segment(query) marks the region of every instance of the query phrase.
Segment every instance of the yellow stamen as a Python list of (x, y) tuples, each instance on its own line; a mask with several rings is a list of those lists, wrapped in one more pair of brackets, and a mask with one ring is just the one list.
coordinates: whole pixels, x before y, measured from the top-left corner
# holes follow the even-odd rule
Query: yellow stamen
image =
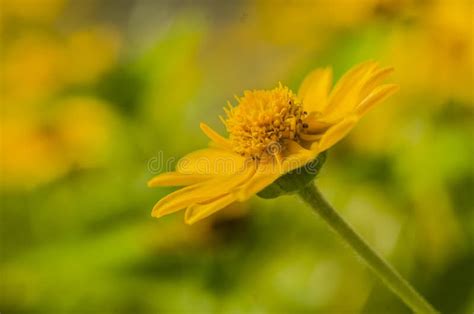
[(303, 120), (307, 114), (303, 111), (302, 103), (292, 91), (280, 84), (278, 87), (272, 90), (257, 90), (244, 92), (244, 96), (240, 98), (236, 98), (239, 102), (236, 107), (230, 107), (226, 111), (227, 117), (225, 124), (229, 133), (232, 146), (235, 152), (243, 156), (260, 159), (270, 155), (276, 155), (282, 152), (285, 148), (285, 140), (290, 140), (299, 141), (299, 135), (304, 129)]

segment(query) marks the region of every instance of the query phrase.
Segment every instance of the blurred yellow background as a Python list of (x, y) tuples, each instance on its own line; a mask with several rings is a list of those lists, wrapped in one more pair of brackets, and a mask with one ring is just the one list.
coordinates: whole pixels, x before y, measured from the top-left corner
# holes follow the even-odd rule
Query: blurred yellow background
[(150, 217), (151, 207), (169, 189), (149, 190), (145, 182), (162, 169), (150, 165), (181, 156), (208, 143), (198, 129), (201, 120), (224, 132), (218, 116), (226, 102), (247, 89), (275, 87), (279, 81), (296, 89), (306, 73), (318, 66), (334, 65), (336, 77), (361, 60), (374, 59), (396, 69), (393, 81), (401, 85), (401, 92), (369, 114), (345, 140), (332, 149), (317, 184), (337, 209), (443, 313), (472, 313), (474, 309), (474, 194), (473, 2), (469, 0), (327, 0), (209, 1), (91, 0), (0, 0), (0, 90), (1, 116), (0, 187), (1, 199), (0, 312), (5, 313), (126, 313), (174, 312), (197, 313), (409, 313), (408, 309), (382, 285), (339, 239), (307, 208), (290, 196), (271, 201), (254, 198), (251, 202), (237, 204), (194, 226), (185, 226), (179, 214), (156, 220)]

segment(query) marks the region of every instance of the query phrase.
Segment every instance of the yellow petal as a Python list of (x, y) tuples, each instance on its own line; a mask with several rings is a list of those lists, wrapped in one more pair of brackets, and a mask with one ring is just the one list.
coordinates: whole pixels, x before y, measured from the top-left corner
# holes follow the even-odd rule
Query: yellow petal
[(360, 116), (364, 115), (368, 111), (377, 104), (381, 102), (399, 90), (399, 86), (395, 84), (387, 84), (378, 87), (367, 97), (358, 105), (355, 112)]
[(180, 210), (189, 206), (195, 203), (204, 202), (209, 200), (226, 194), (233, 190), (237, 186), (249, 179), (255, 172), (255, 168), (250, 165), (240, 171), (228, 176), (219, 176), (201, 183), (188, 186), (170, 194), (161, 199), (153, 208), (152, 215), (157, 218)]
[(328, 128), (334, 124), (334, 122), (330, 122), (321, 120), (321, 114), (316, 112), (312, 112), (305, 118), (304, 122), (309, 126), (306, 130), (308, 133), (313, 134), (321, 133), (328, 129)]
[(306, 149), (297, 143), (293, 141), (287, 143), (286, 148), (287, 146), (287, 151), (284, 161), (283, 159), (283, 164), (282, 171), (283, 169), (283, 174), (304, 166), (309, 162), (315, 159), (318, 153), (319, 152)]
[(273, 159), (266, 162), (260, 162), (254, 176), (249, 179), (247, 183), (240, 187), (237, 193), (237, 198), (239, 201), (243, 201), (249, 198), (253, 195), (259, 192), (272, 183), (281, 176), (288, 172), (301, 167), (313, 160), (317, 155), (317, 151), (307, 150), (294, 141), (289, 141), (286, 145), (287, 152), (286, 150), (281, 166)]
[(257, 193), (275, 181), (279, 177), (283, 174), (281, 169), (274, 158), (266, 162), (260, 162), (256, 171), (254, 175), (248, 181), (248, 182), (241, 186), (237, 192), (236, 191), (236, 196), (239, 201), (245, 201), (253, 195)]
[(385, 79), (392, 73), (393, 73), (394, 69), (393, 67), (386, 67), (373, 72), (370, 77), (361, 89), (360, 96), (360, 100), (361, 100), (367, 97), (373, 90), (379, 84)]
[(188, 224), (192, 224), (222, 209), (227, 206), (236, 201), (235, 195), (231, 194), (227, 194), (211, 201), (205, 203), (199, 204), (194, 204), (188, 207), (185, 213), (185, 222)]
[(332, 70), (328, 68), (327, 68), (313, 70), (310, 74), (308, 74), (302, 83), (298, 92), (298, 96), (303, 100), (303, 106), (305, 110), (309, 112), (314, 111), (318, 111), (320, 112), (326, 107), (328, 95), (332, 82)]
[(210, 196), (202, 192), (207, 190), (205, 188), (209, 187), (207, 183), (206, 185), (200, 184), (191, 185), (181, 189), (169, 194), (160, 200), (154, 207), (152, 211), (152, 216), (158, 218), (168, 214), (172, 213), (188, 206), (194, 203), (194, 202), (203, 201), (212, 197), (217, 192), (208, 188), (207, 192), (215, 193)]
[(235, 153), (227, 150), (215, 148), (204, 149), (195, 151), (181, 158), (177, 164), (176, 171), (183, 174), (188, 174), (208, 176), (225, 175), (232, 174), (242, 169), (245, 165), (246, 159)]
[(184, 174), (177, 172), (167, 172), (159, 175), (155, 177), (148, 181), (148, 187), (169, 186), (183, 186), (195, 184), (206, 180), (212, 178), (212, 176), (197, 175), (191, 174)]
[[(339, 123), (330, 128), (324, 135), (319, 143), (314, 149), (316, 149), (320, 152), (322, 152), (333, 146), (335, 144), (340, 140), (346, 136), (348, 132), (352, 129), (355, 124), (357, 123), (358, 119), (356, 116), (350, 116)], [(312, 148), (313, 150), (313, 145)]]
[(332, 91), (330, 97), (333, 98), (341, 96), (339, 94), (344, 92), (347, 88), (352, 86), (355, 81), (359, 80), (362, 75), (366, 73), (370, 73), (377, 68), (377, 63), (373, 61), (369, 60), (354, 66), (343, 75), (338, 81)]
[(373, 72), (377, 70), (377, 63), (370, 61), (359, 65), (350, 70), (339, 80), (330, 96), (328, 104), (323, 114), (324, 116), (324, 120), (329, 121), (336, 120), (342, 118), (354, 110), (354, 109), (360, 100), (359, 98), (361, 89), (370, 77)]
[(204, 123), (200, 123), (200, 127), (203, 132), (219, 147), (227, 149), (231, 149), (231, 145), (230, 141), (219, 134), (206, 124)]
[(304, 141), (309, 142), (313, 142), (318, 141), (322, 138), (323, 134), (322, 133), (318, 134), (306, 134), (302, 133), (298, 135)]

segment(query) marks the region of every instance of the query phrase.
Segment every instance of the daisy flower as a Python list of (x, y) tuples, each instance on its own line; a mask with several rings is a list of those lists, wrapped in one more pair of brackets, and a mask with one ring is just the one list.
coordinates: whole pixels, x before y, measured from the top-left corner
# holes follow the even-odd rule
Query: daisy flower
[(163, 198), (153, 208), (152, 215), (157, 218), (186, 208), (185, 223), (192, 224), (237, 201), (245, 201), (255, 194), (267, 198), (295, 191), (306, 204), (314, 210), (367, 264), (380, 279), (416, 313), (438, 313), (435, 309), (388, 263), (352, 228), (324, 198), (314, 183), (310, 184), (324, 162), (325, 151), (342, 139), (370, 109), (395, 92), (399, 86), (392, 84), (382, 84), (383, 80), (392, 72), (393, 68), (380, 68), (376, 62), (369, 61), (353, 67), (331, 89), (332, 71), (328, 68), (314, 70), (305, 78), (296, 95), (288, 88), (281, 85), (271, 90), (260, 90), (246, 91), (242, 97), (237, 98), (238, 103), (235, 107), (229, 103), (221, 120), (229, 133), (228, 137), (222, 136), (202, 122), (201, 129), (211, 140), (209, 147), (189, 154), (179, 161), (175, 171), (161, 174), (149, 181), (149, 186), (185, 186)]
[(259, 90), (245, 91), (242, 97), (236, 97), (238, 103), (234, 106), (228, 103), (224, 117), (220, 117), (228, 132), (228, 136), (224, 137), (202, 122), (200, 128), (211, 140), (209, 147), (188, 154), (179, 161), (175, 171), (161, 174), (151, 179), (148, 183), (149, 187), (168, 186), (182, 186), (182, 188), (162, 198), (154, 207), (152, 213), (153, 217), (159, 217), (185, 209), (185, 223), (192, 224), (237, 201), (242, 202), (269, 186), (280, 177), (296, 169), (302, 168), (312, 162), (322, 153), (342, 139), (370, 109), (391, 95), (399, 88), (395, 84), (381, 84), (393, 70), (392, 68), (381, 68), (376, 62), (368, 61), (353, 67), (332, 88), (332, 70), (328, 68), (317, 69), (308, 74), (302, 83), (297, 93), (280, 84), (272, 90)]

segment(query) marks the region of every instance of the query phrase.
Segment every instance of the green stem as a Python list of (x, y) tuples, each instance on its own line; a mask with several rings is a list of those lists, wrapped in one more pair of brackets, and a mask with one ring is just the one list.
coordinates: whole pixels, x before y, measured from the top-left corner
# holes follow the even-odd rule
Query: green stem
[(389, 288), (396, 294), (416, 313), (438, 313), (402, 276), (379, 255), (366, 243), (359, 234), (355, 232), (352, 228), (331, 206), (323, 197), (314, 184), (309, 184), (298, 193), (306, 203), (314, 209), (331, 227), (334, 231), (338, 234), (354, 249)]

